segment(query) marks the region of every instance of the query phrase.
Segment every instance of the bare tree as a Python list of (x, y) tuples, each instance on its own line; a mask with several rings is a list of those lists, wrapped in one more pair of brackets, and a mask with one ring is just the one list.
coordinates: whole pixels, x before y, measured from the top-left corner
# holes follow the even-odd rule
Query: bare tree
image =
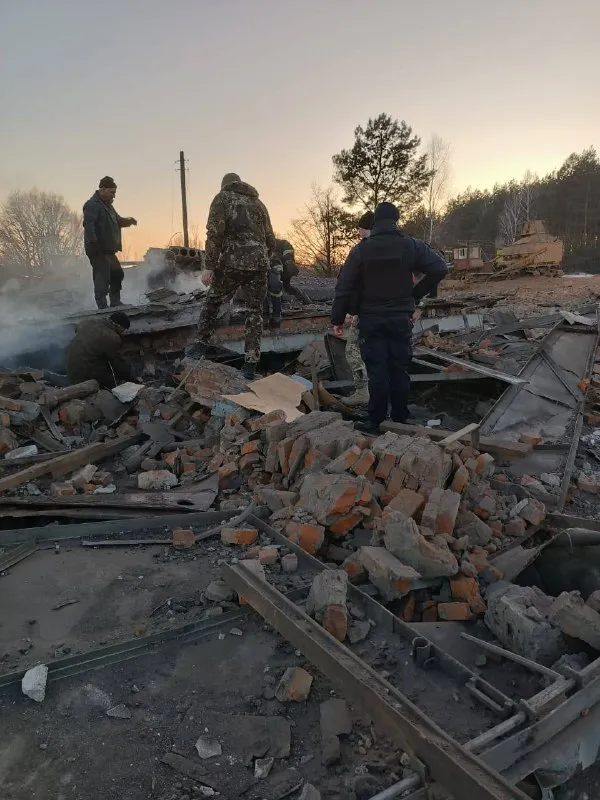
[[(204, 241), (201, 232), (201, 228), (199, 224), (193, 224), (189, 230), (189, 247), (197, 249), (204, 249)], [(177, 233), (176, 235), (172, 236), (167, 247), (172, 245), (179, 246), (183, 246), (183, 237), (182, 233)]]
[(529, 170), (527, 170), (524, 175), (521, 186), (523, 213), (526, 222), (535, 218), (536, 212), (536, 205), (539, 195), (539, 179), (537, 175)]
[(317, 268), (329, 275), (335, 274), (343, 264), (351, 244), (352, 231), (355, 226), (354, 218), (339, 204), (335, 190), (331, 187), (326, 189), (313, 185), (311, 199), (302, 212), (301, 216), (291, 221), (290, 239), (295, 249), (298, 262)]
[(6, 262), (15, 266), (24, 272), (42, 273), (51, 266), (55, 257), (76, 256), (83, 256), (83, 240), (82, 217), (70, 208), (63, 197), (34, 190), (29, 192), (15, 192), (10, 195), (0, 210), (0, 249)]
[(451, 145), (440, 136), (434, 133), (429, 141), (427, 149), (427, 168), (430, 175), (427, 190), (428, 241), (432, 241), (434, 237), (434, 228), (441, 217), (443, 208), (450, 192), (452, 178), (451, 161)]
[(506, 245), (512, 244), (518, 239), (524, 224), (535, 217), (535, 206), (539, 191), (539, 182), (536, 175), (527, 170), (521, 183), (512, 182), (508, 187), (508, 193), (498, 220), (498, 232), (501, 242)]

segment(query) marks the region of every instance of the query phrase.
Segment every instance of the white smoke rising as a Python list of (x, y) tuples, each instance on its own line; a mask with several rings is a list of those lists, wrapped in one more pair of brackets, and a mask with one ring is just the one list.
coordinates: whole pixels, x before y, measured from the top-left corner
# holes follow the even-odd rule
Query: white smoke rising
[[(65, 349), (75, 333), (75, 323), (68, 318), (78, 313), (96, 310), (91, 268), (88, 262), (81, 260), (60, 272), (49, 273), (42, 279), (9, 279), (0, 290), (0, 368), (12, 368), (28, 366), (56, 371), (64, 371)], [(142, 265), (125, 269), (121, 297), (125, 305), (142, 306), (148, 302), (146, 295), (148, 279), (151, 273), (147, 265)], [(208, 288), (202, 280), (203, 273), (187, 273), (181, 272), (171, 288), (178, 293), (206, 292)]]

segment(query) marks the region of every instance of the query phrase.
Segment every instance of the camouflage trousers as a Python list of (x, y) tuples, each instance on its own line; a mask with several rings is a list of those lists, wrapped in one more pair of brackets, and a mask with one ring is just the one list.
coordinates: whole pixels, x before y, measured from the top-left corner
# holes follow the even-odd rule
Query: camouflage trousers
[(245, 323), (245, 361), (251, 363), (258, 363), (260, 358), (263, 323), (263, 305), (267, 291), (267, 270), (255, 271), (232, 270), (222, 271), (218, 270), (214, 271), (212, 283), (207, 294), (205, 304), (198, 327), (199, 338), (201, 342), (208, 343), (213, 335), (217, 326), (217, 316), (221, 305), (231, 299), (238, 288), (243, 288), (247, 307), (247, 313)]
[(352, 325), (349, 330), (346, 340), (345, 356), (349, 366), (352, 371), (356, 389), (358, 389), (366, 385), (367, 380), (366, 369), (364, 362), (361, 355), (359, 344), (359, 330), (356, 325)]

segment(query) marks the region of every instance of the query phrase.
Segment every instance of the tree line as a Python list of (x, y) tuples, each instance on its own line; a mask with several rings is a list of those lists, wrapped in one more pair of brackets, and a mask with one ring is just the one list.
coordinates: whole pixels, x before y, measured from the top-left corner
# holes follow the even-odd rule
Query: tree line
[[(515, 242), (525, 221), (543, 219), (549, 232), (563, 239), (565, 246), (565, 268), (600, 272), (600, 160), (594, 147), (570, 155), (561, 167), (541, 178), (529, 172), (522, 179), (496, 185), (492, 190), (468, 189), (452, 197), (451, 147), (435, 133), (424, 147), (410, 125), (383, 113), (354, 130), (353, 145), (332, 156), (332, 184), (327, 187), (313, 186), (310, 199), (291, 222), (289, 237), (296, 249), (298, 262), (335, 275), (356, 239), (357, 222), (362, 213), (385, 200), (399, 205), (403, 229), (443, 250), (470, 242), (481, 244), (488, 257), (492, 258), (497, 247)], [(35, 191), (12, 193), (0, 210), (0, 255), (4, 263), (22, 274), (39, 274), (58, 257), (82, 255), (81, 215), (71, 210), (62, 196)]]
[(451, 197), (451, 147), (435, 133), (424, 148), (408, 124), (383, 114), (354, 130), (354, 146), (333, 156), (333, 184), (327, 188), (314, 186), (311, 199), (291, 226), (290, 238), (297, 248), (300, 260), (329, 274), (336, 274), (356, 238), (357, 219), (365, 209), (372, 209), (382, 200), (393, 202), (400, 208), (402, 226), (405, 232), (423, 239), (439, 249), (445, 250), (471, 242), (481, 244), (487, 256), (492, 259), (498, 247), (514, 243), (527, 220), (542, 219), (550, 233), (562, 239), (565, 245), (564, 268), (600, 273), (600, 160), (594, 147), (570, 155), (561, 167), (541, 178), (528, 171), (521, 179), (495, 185), (492, 190), (468, 189)]

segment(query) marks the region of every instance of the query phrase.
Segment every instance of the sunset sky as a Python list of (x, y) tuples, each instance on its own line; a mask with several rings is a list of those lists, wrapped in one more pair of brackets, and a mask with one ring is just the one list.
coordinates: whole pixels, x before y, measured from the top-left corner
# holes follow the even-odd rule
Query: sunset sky
[(121, 214), (137, 216), (140, 227), (126, 232), (124, 257), (140, 257), (149, 245), (162, 245), (181, 228), (178, 181), (174, 163), (183, 148), (189, 161), (189, 224), (199, 226), (203, 236), (208, 206), (225, 172), (235, 171), (258, 188), (278, 231), (285, 234), (291, 218), (308, 198), (312, 181), (326, 186), (331, 180), (331, 155), (352, 144), (354, 127), (383, 111), (408, 122), (425, 143), (434, 131), (452, 144), (455, 191), (470, 185), (483, 188), (531, 170), (542, 174), (561, 164), (570, 153), (600, 142), (600, 4), (591, 0), (419, 0), (169, 0), (104, 0), (100, 3), (65, 0), (0, 0), (0, 202), (12, 190), (33, 188), (60, 193), (77, 210), (93, 192), (101, 175), (112, 174), (119, 186), (116, 207)]

